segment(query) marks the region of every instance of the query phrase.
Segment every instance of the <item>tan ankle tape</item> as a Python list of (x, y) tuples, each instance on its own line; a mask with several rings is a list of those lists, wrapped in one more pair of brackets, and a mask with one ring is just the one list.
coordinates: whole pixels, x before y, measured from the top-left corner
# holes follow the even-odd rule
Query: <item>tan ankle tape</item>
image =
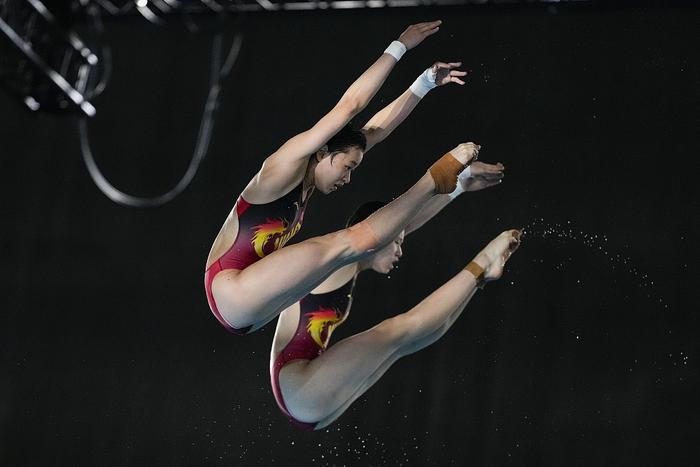
[(465, 270), (471, 273), (475, 278), (477, 287), (483, 289), (485, 285), (485, 281), (484, 276), (485, 271), (477, 262), (471, 261), (465, 268)]
[(456, 189), (459, 173), (466, 167), (464, 165), (448, 152), (433, 164), (429, 170), (436, 187), (435, 189), (436, 193), (445, 194), (451, 193)]
[(367, 221), (363, 221), (348, 228), (348, 233), (351, 246), (355, 251), (364, 253), (376, 248), (379, 244), (379, 239), (372, 228)]

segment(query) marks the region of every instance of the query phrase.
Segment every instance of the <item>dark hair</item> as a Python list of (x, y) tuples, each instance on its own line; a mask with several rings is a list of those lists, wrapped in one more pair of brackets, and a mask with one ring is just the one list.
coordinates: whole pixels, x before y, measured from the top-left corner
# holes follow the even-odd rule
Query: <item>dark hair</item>
[(351, 148), (357, 148), (365, 152), (367, 142), (364, 134), (362, 131), (353, 129), (349, 122), (346, 126), (337, 133), (327, 142), (328, 151), (332, 156), (336, 153), (345, 151)]
[(372, 201), (361, 204), (355, 211), (347, 220), (346, 227), (349, 227), (363, 221), (373, 213), (386, 205), (388, 203), (381, 201)]

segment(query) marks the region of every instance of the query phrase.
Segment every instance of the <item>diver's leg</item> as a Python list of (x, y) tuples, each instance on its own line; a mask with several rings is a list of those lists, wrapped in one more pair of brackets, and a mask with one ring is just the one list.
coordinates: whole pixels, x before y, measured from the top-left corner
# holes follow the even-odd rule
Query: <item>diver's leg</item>
[(455, 179), (460, 169), (474, 156), (471, 146), (460, 145), (452, 151), (453, 156), (445, 156), (439, 161), (415, 184), (406, 192), (359, 223), (349, 228), (282, 248), (270, 254), (243, 270), (227, 270), (220, 273), (213, 280), (212, 291), (219, 313), (232, 327), (257, 329), (275, 317), (284, 309), (302, 298), (334, 271), (346, 264), (356, 261), (391, 242), (405, 227), (416, 212), (436, 194), (436, 186), (445, 184), (445, 179)]
[[(397, 359), (421, 349), (439, 339), (455, 321), (475, 292), (477, 285), (476, 276), (464, 269), (408, 312), (386, 320), (369, 330), (345, 339), (333, 345), (320, 356), (310, 361), (291, 362), (280, 371), (280, 386), (289, 412), (298, 420), (311, 423), (318, 423), (319, 428), (327, 425), (340, 415), (358, 397), (374, 384)], [(503, 233), (488, 245), (474, 260), (485, 272), (485, 280), (494, 280), (502, 274), (503, 264), (518, 244), (519, 234), (516, 230)]]

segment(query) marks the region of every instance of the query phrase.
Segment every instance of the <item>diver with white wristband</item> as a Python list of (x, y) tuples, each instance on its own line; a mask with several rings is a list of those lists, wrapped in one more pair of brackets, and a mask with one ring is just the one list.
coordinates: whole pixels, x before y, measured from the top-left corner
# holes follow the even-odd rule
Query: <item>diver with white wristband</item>
[[(455, 148), (451, 156), (438, 163), (401, 197), (386, 205), (357, 226), (290, 245), (286, 245), (301, 229), (308, 200), (314, 193), (329, 194), (349, 183), (351, 176), (373, 146), (382, 141), (409, 115), (421, 99), (409, 89), (374, 116), (358, 131), (348, 125), (370, 102), (404, 53), (414, 48), (440, 29), (441, 20), (412, 24), (348, 87), (339, 100), (313, 125), (293, 136), (265, 158), (261, 166), (240, 193), (212, 245), (205, 267), (204, 284), (207, 301), (214, 316), (227, 331), (241, 336), (257, 330), (308, 293), (329, 274), (354, 258), (392, 242), (396, 235), (423, 205), (454, 190), (457, 183), (457, 176), (469, 163), (473, 154), (464, 147)], [(435, 86), (456, 82), (455, 63), (436, 68)]]

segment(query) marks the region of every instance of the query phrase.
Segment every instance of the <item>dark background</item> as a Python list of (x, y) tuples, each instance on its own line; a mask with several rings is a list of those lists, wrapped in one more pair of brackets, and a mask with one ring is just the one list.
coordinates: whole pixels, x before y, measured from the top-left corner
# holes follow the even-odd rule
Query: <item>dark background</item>
[[(118, 206), (103, 196), (89, 179), (79, 153), (76, 122), (70, 118), (30, 114), (0, 93), (1, 295), (0, 338), (0, 465), (698, 465), (699, 453), (697, 257), (700, 72), (698, 64), (700, 9), (696, 7), (603, 7), (580, 4), (250, 14), (243, 20), (244, 46), (224, 93), (209, 155), (186, 193), (161, 208), (140, 210)], [(443, 18), (442, 30), (405, 56), (356, 124), (360, 125), (403, 90), (434, 60), (462, 60), (471, 73), (467, 86), (435, 89), (388, 140), (370, 152), (348, 187), (331, 196), (314, 195), (299, 240), (339, 228), (358, 203), (400, 195), (439, 156), (463, 140), (482, 143), (481, 160), (506, 164), (504, 185), (461, 197), (421, 230), (407, 238), (400, 267), (387, 278), (369, 272), (360, 277), (350, 320), (334, 334), (337, 340), (410, 308), (464, 266), (486, 242), (504, 229), (529, 225), (529, 232), (502, 279), (478, 293), (448, 334), (436, 344), (399, 362), (334, 424), (315, 434), (298, 431), (279, 413), (269, 388), (268, 361), (274, 323), (252, 336), (228, 335), (208, 311), (202, 284), (204, 263), (210, 244), (241, 189), (266, 157), (288, 137), (311, 126), (409, 23)], [(90, 125), (94, 152), (106, 175), (120, 188), (139, 195), (160, 194), (176, 181), (189, 161), (206, 92), (211, 33), (189, 34), (177, 23), (158, 28), (134, 17), (109, 20), (104, 38), (113, 46), (115, 74)]]

